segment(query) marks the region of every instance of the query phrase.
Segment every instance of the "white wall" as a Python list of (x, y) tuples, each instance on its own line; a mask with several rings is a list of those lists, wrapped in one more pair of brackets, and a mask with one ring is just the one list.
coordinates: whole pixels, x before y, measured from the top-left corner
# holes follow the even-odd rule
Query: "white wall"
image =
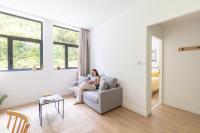
[(142, 1), (136, 5), (120, 14), (117, 16), (111, 18), (107, 21), (100, 25), (94, 28), (92, 32), (92, 40), (91, 67), (95, 67), (103, 73), (112, 76), (119, 78), (120, 83), (124, 90), (123, 101), (123, 105), (126, 107), (143, 115), (148, 115), (149, 111), (149, 105), (146, 97), (149, 87), (149, 81), (147, 81), (147, 78), (149, 70), (145, 64), (148, 63), (151, 51), (145, 51), (149, 49), (146, 44), (146, 30), (147, 26), (153, 24), (185, 14), (200, 9), (200, 0), (192, 0), (188, 1), (176, 0), (169, 2), (169, 0), (151, 0), (147, 1)]
[(149, 1), (148, 6), (149, 10), (148, 11), (149, 15), (145, 17), (148, 17), (148, 25), (150, 25), (158, 23), (171, 19), (187, 14), (191, 13), (192, 12), (196, 12), (194, 11), (200, 10), (200, 1), (198, 0), (146, 0), (148, 3)]
[(72, 83), (76, 78), (77, 73), (75, 69), (65, 70), (53, 70), (52, 49), (53, 45), (52, 26), (54, 21), (43, 18), (40, 19), (43, 21), (44, 26), (43, 33), (44, 38), (43, 51), (44, 66), (44, 70), (38, 71), (24, 71), (0, 72), (0, 94), (7, 94), (8, 98), (3, 102), (3, 105), (1, 105), (1, 108), (6, 108), (20, 105), (36, 101), (38, 97), (47, 93), (59, 93), (63, 95), (69, 94), (70, 92), (66, 89), (72, 85)]
[(199, 39), (200, 31), (200, 16), (198, 18), (177, 22), (170, 24), (164, 26), (163, 34), (164, 40), (164, 76), (163, 89), (164, 93), (163, 102), (168, 105), (176, 107), (196, 113), (200, 114), (200, 103), (199, 105), (200, 97), (199, 95), (200, 93), (200, 51), (194, 51), (178, 52), (176, 48), (187, 46), (193, 46), (200, 42), (200, 37)]
[[(137, 6), (137, 7), (129, 9), (118, 16), (114, 17), (108, 21), (96, 28), (92, 32), (92, 48), (91, 59), (92, 67), (97, 68), (100, 72), (110, 76), (117, 77), (120, 83), (124, 90), (123, 93), (123, 105), (131, 109), (141, 113), (145, 115), (145, 98), (146, 100), (145, 91), (146, 86), (145, 83), (145, 68), (145, 48), (146, 20), (145, 15), (146, 17), (146, 13), (144, 9), (143, 3)], [(140, 14), (137, 13), (140, 12)]]

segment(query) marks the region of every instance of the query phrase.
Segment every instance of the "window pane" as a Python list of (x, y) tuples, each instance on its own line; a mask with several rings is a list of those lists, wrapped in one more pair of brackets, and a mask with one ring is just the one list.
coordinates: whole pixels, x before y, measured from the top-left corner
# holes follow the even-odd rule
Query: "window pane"
[(68, 47), (68, 67), (78, 67), (78, 48), (70, 47)]
[(40, 68), (40, 44), (38, 43), (29, 42), (21, 41), (14, 40), (13, 43), (13, 68), (16, 69), (29, 68), (33, 68), (33, 66), (37, 66), (35, 67)]
[(53, 34), (54, 42), (58, 42), (72, 44), (78, 44), (79, 42), (79, 32), (73, 31), (67, 29), (54, 26), (53, 29)]
[(10, 35), (15, 36), (31, 38), (36, 39), (41, 39), (41, 23), (25, 19), (14, 16), (1, 13), (0, 14), (0, 29), (0, 34)]
[(54, 44), (53, 49), (53, 63), (54, 61), (53, 67), (55, 68), (60, 67), (61, 68), (65, 68), (65, 46), (63, 45), (58, 45)]
[(0, 37), (0, 70), (7, 70), (8, 68), (8, 48), (7, 39), (5, 38)]

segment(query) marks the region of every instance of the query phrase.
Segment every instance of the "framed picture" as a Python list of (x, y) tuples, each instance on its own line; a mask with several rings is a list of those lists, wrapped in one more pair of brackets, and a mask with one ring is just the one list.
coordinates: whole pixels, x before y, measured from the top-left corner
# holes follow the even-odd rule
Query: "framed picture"
[(152, 50), (152, 61), (155, 61), (156, 63), (157, 59), (156, 56), (157, 52), (156, 54), (156, 49)]

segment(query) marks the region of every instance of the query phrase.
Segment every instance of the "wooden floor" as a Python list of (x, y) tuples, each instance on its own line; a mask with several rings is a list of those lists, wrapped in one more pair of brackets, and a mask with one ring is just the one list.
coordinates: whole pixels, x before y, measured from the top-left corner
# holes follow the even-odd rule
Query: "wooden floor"
[[(100, 115), (87, 106), (83, 104), (77, 105), (72, 105), (75, 99), (71, 97), (65, 97), (65, 118), (63, 119), (57, 114), (55, 110), (54, 105), (48, 105), (44, 108), (43, 113), (44, 111), (43, 120), (43, 127), (41, 128), (39, 124), (38, 113), (38, 105), (35, 103), (15, 108), (14, 109), (22, 112), (30, 116), (30, 120), (31, 126), (29, 132), (34, 133), (200, 133), (200, 116), (184, 111), (173, 108), (167, 106), (161, 105), (154, 109), (152, 114), (150, 117), (146, 118), (126, 109), (127, 108), (120, 107), (114, 110), (103, 115)], [(0, 111), (0, 126), (5, 125), (7, 121), (7, 116), (5, 115), (5, 111)]]

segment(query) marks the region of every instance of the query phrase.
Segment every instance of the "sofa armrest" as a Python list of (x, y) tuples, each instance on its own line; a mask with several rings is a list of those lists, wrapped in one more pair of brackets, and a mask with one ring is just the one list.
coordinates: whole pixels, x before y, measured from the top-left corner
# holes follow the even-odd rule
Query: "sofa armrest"
[(79, 85), (79, 81), (74, 81), (73, 84), (74, 87)]
[(104, 90), (100, 91), (98, 95), (99, 95), (99, 99), (98, 100), (100, 101), (98, 101), (100, 105), (101, 109), (102, 114), (103, 113), (113, 109), (122, 105), (122, 88), (120, 87), (116, 87), (118, 88), (113, 88), (106, 90)]
[(73, 84), (74, 87), (77, 86), (82, 83), (87, 81), (88, 79), (88, 77), (80, 76), (78, 81), (74, 81)]

